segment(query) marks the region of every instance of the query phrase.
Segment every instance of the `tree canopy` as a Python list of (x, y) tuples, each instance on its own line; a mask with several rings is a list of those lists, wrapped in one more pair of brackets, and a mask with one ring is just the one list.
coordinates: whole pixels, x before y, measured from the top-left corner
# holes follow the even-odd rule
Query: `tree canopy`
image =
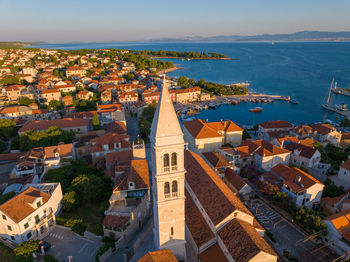
[(58, 145), (59, 142), (70, 143), (75, 139), (75, 133), (72, 131), (65, 131), (58, 127), (50, 127), (44, 131), (35, 131), (31, 130), (26, 132), (19, 137), (19, 149), (22, 151), (27, 151), (33, 148), (42, 146), (45, 147), (56, 145)]

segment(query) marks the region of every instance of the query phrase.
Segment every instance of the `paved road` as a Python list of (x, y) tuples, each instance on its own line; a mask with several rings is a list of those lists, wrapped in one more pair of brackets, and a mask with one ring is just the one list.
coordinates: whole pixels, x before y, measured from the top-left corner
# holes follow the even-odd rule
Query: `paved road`
[(78, 262), (82, 261), (87, 262), (95, 262), (95, 256), (99, 247), (103, 244), (98, 240), (83, 237), (76, 234), (70, 230), (56, 226), (43, 240), (51, 244), (52, 246), (48, 252), (48, 254), (52, 254), (54, 256), (60, 261), (68, 261), (68, 256), (72, 256), (72, 262)]
[(309, 241), (302, 242), (307, 236), (306, 234), (284, 219), (280, 214), (275, 211), (265, 203), (259, 200), (255, 200), (250, 203), (249, 208), (256, 217), (258, 221), (262, 224), (262, 226), (271, 232), (276, 240), (275, 248), (281, 255), (285, 249), (294, 256), (298, 258), (298, 260), (307, 262), (309, 261), (314, 262), (318, 261), (323, 262), (333, 261), (336, 257), (332, 253), (330, 249), (319, 244)]
[(126, 109), (125, 116), (126, 120), (127, 132), (130, 137), (130, 141), (135, 141), (139, 133), (138, 122), (138, 118), (136, 117), (132, 117), (130, 116), (130, 112), (127, 110)]

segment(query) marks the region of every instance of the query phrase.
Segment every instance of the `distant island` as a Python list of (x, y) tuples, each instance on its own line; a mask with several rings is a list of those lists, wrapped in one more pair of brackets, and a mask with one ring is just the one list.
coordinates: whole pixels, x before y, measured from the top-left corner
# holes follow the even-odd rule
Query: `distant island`
[(182, 52), (176, 51), (163, 51), (165, 50), (153, 51), (146, 50), (144, 51), (138, 51), (143, 55), (148, 56), (154, 58), (170, 58), (181, 59), (204, 60), (234, 60), (234, 58), (230, 58), (223, 54), (216, 53), (214, 52), (210, 52), (206, 53), (205, 51), (200, 52), (186, 51)]
[(188, 41), (211, 42), (224, 42), (247, 41), (269, 41), (273, 42), (302, 41), (350, 41), (350, 32), (335, 32), (313, 31), (302, 31), (289, 34), (268, 34), (245, 36), (240, 35), (218, 36), (205, 37), (199, 36), (190, 36), (178, 38), (167, 38), (151, 39), (150, 42), (175, 42)]

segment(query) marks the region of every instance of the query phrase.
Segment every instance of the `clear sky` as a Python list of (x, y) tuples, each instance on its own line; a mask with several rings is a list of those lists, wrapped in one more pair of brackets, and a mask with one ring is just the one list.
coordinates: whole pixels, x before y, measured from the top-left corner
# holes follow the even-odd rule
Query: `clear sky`
[(0, 41), (44, 41), (53, 43), (66, 42), (92, 42), (144, 40), (167, 37), (230, 35), (250, 35), (268, 33), (290, 33), (305, 30), (334, 31), (350, 31), (350, 0), (171, 0), (39, 0), (0, 0)]

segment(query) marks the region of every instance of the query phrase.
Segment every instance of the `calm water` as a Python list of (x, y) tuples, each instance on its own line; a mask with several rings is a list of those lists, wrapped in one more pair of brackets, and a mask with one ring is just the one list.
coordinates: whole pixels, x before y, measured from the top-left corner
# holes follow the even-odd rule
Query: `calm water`
[[(350, 88), (350, 43), (342, 42), (305, 42), (300, 43), (251, 43), (122, 43), (57, 44), (43, 45), (39, 47), (57, 49), (106, 48), (125, 48), (139, 50), (149, 49), (154, 50), (201, 51), (222, 53), (239, 60), (204, 60), (182, 61), (178, 59), (168, 59), (183, 68), (168, 74), (177, 77), (183, 75), (198, 80), (202, 78), (218, 83), (229, 84), (248, 80), (251, 84), (250, 88), (257, 92), (280, 95), (288, 95), (300, 102), (297, 106), (283, 102), (275, 102), (271, 104), (258, 104), (242, 103), (237, 106), (226, 105), (213, 110), (202, 111), (198, 117), (212, 121), (216, 121), (220, 119), (230, 119), (241, 124), (256, 124), (263, 121), (277, 119), (284, 119), (296, 123), (304, 123), (319, 122), (327, 119), (336, 120), (336, 114), (323, 110), (321, 106), (333, 77), (338, 82), (338, 86)], [(333, 95), (333, 103), (346, 103), (350, 106), (350, 97)], [(250, 113), (249, 109), (257, 106), (263, 106), (263, 111), (259, 114)]]

